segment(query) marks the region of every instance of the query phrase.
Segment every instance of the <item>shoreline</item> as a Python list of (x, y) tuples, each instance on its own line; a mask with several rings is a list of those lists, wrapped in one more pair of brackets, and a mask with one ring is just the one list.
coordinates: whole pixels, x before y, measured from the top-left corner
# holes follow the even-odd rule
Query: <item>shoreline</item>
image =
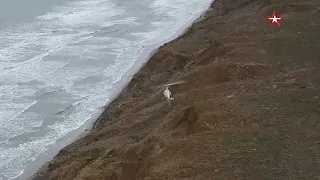
[(80, 139), (96, 129), (97, 129), (101, 116), (106, 109), (106, 107), (116, 99), (131, 81), (133, 76), (142, 68), (153, 55), (157, 52), (158, 48), (169, 42), (178, 38), (191, 28), (191, 26), (209, 10), (210, 5), (212, 2), (202, 5), (207, 8), (202, 9), (198, 12), (194, 13), (192, 17), (181, 27), (172, 35), (158, 43), (150, 45), (147, 49), (143, 49), (141, 54), (127, 72), (123, 75), (119, 81), (114, 84), (112, 89), (119, 89), (119, 92), (115, 92), (110, 96), (114, 98), (112, 98), (108, 101), (104, 107), (103, 107), (80, 127), (77, 129), (70, 132), (65, 136), (61, 139), (60, 139), (55, 143), (51, 145), (49, 149), (43, 152), (26, 168), (22, 174), (12, 180), (18, 180), (31, 179), (39, 173), (46, 170), (47, 166), (53, 162), (54, 158), (59, 152), (61, 150), (67, 146)]
[[(318, 142), (320, 124), (318, 111), (320, 86), (319, 61), (320, 55), (317, 48), (320, 38), (315, 32), (320, 31), (320, 14), (316, 7), (320, 7), (320, 2), (301, 2), (296, 0), (279, 3), (266, 0), (241, 0), (237, 1), (227, 0), (216, 0), (211, 5), (208, 11), (183, 34), (177, 38), (161, 46), (139, 70), (119, 95), (109, 104), (101, 115), (93, 131), (62, 149), (44, 171), (34, 176), (32, 180), (47, 180), (62, 179), (66, 180), (103, 179), (149, 180), (176, 179), (287, 179), (315, 179), (318, 175), (320, 158)], [(161, 101), (163, 88), (162, 84), (178, 80), (188, 80), (187, 84), (171, 87), (175, 99), (169, 108), (166, 101)], [(270, 26), (265, 17), (273, 13), (275, 8), (278, 15), (285, 17), (280, 27)]]

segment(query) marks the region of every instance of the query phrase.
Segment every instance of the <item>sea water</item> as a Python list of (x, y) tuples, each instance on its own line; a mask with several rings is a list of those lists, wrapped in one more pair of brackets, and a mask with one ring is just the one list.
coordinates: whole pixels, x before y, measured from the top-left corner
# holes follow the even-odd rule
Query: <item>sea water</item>
[(143, 51), (155, 45), (159, 46), (174, 36), (182, 33), (181, 28), (188, 24), (209, 7), (211, 0), (93, 0), (30, 0), (26, 1), (16, 0), (0, 0), (0, 180), (9, 180), (21, 175), (26, 168), (42, 153), (54, 145), (57, 141), (84, 124), (106, 104), (111, 99), (113, 94), (122, 89), (116, 89), (113, 85), (120, 81), (123, 76), (137, 61)]

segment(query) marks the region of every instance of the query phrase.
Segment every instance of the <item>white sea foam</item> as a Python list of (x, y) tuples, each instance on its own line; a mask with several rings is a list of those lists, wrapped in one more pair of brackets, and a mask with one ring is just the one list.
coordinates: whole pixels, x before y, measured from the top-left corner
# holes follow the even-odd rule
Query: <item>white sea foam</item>
[[(35, 101), (31, 102), (19, 103), (13, 103), (7, 102), (2, 104), (0, 108), (0, 126), (1, 124), (0, 132), (1, 136), (0, 138), (0, 142), (8, 140), (8, 139), (21, 134), (29, 131), (33, 128), (39, 125), (40, 125), (35, 119), (34, 117), (38, 116), (38, 114), (32, 114), (25, 111), (37, 102)], [(6, 159), (0, 159), (0, 161)]]
[(81, 26), (96, 25), (97, 22), (104, 23), (103, 26), (108, 26), (113, 23), (106, 21), (110, 17), (121, 14), (125, 11), (108, 0), (92, 0), (90, 1), (85, 1), (71, 2), (64, 6), (59, 6), (54, 8), (55, 11), (39, 17), (37, 18), (47, 21), (55, 21), (64, 26)]
[[(10, 82), (11, 83), (19, 83), (31, 81), (50, 73), (54, 72), (66, 65), (69, 62), (47, 61), (41, 61), (40, 59), (40, 62), (36, 63), (35, 62), (31, 63), (27, 63), (24, 65), (13, 69), (9, 72), (3, 71), (7, 73), (5, 73), (0, 76), (0, 83)], [(44, 55), (40, 55), (42, 59)]]
[(15, 118), (5, 122), (1, 122), (1, 127), (0, 132), (2, 135), (0, 141), (1, 142), (6, 141), (9, 139), (22, 134), (24, 133), (31, 132), (35, 127), (39, 127), (42, 123), (42, 119), (39, 118), (39, 114), (31, 112), (25, 112), (26, 109), (31, 106), (35, 104), (37, 102), (34, 102), (29, 104), (29, 106), (23, 106), (25, 107), (24, 109), (19, 112), (21, 112), (20, 114), (15, 116)]
[[(13, 119), (18, 116), (31, 106), (36, 103), (36, 101), (28, 102), (21, 102), (21, 101), (17, 103), (12, 103), (6, 102), (8, 103), (3, 103), (1, 106), (1, 111), (0, 109), (1, 114), (0, 115), (0, 119), (5, 120), (3, 119), (7, 119), (9, 121)], [(0, 121), (1, 123), (5, 123), (8, 121)], [(2, 127), (4, 127), (4, 124), (2, 124)]]
[(17, 146), (4, 145), (0, 146), (0, 159), (4, 161), (0, 161), (0, 170), (2, 173), (2, 177), (3, 179), (7, 179), (15, 177), (20, 175), (21, 173), (21, 169), (24, 169), (26, 165), (35, 159), (39, 153), (43, 152), (47, 147), (48, 149), (48, 144), (52, 143), (52, 138), (56, 138), (57, 134), (53, 131), (49, 131), (45, 136), (34, 140), (29, 142), (22, 143)]

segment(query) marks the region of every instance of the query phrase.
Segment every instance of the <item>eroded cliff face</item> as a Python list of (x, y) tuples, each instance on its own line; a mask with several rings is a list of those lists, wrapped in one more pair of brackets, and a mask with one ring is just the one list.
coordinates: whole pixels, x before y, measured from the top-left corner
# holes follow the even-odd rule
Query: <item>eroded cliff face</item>
[[(39, 173), (35, 180), (91, 180), (114, 179), (128, 180), (201, 179), (231, 179), (315, 179), (320, 178), (320, 52), (320, 1), (316, 0), (216, 0), (206, 14), (181, 37), (161, 47), (142, 69), (114, 102), (109, 105), (99, 119), (96, 129), (83, 138), (64, 148), (48, 166), (45, 170)], [(188, 83), (172, 87), (172, 92), (175, 99), (170, 108), (162, 98), (163, 84), (178, 80), (187, 80)], [(281, 26), (270, 26), (266, 16), (271, 16), (274, 10), (282, 17)]]

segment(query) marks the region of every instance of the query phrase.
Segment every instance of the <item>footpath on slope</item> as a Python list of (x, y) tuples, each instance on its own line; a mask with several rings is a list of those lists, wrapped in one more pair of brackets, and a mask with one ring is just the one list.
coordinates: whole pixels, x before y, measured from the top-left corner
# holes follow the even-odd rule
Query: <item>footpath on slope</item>
[[(104, 179), (139, 180), (160, 180), (171, 179), (198, 180), (221, 179), (225, 180), (246, 179), (289, 179), (320, 179), (320, 21), (320, 0), (215, 0), (208, 11), (183, 35), (177, 39), (162, 46), (136, 75), (115, 101), (111, 103), (97, 121), (96, 128), (86, 136), (65, 147), (45, 168), (33, 177), (34, 180), (100, 180)], [(171, 87), (174, 99), (171, 109), (165, 100), (161, 101), (163, 89), (162, 85), (177, 80), (187, 80), (188, 83)], [(274, 10), (282, 17), (280, 26), (270, 26), (267, 17), (272, 15)]]

